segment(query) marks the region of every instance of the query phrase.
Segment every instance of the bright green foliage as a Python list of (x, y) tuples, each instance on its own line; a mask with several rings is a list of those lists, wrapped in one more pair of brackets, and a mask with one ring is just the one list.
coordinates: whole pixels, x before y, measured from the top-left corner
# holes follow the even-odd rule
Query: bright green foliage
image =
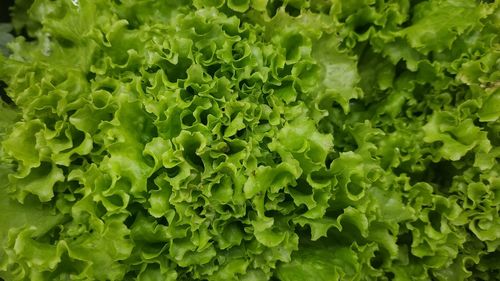
[(500, 280), (500, 118), (500, 2), (496, 1), (462, 0), (162, 0), (18, 0), (12, 11), (13, 23), (0, 25), (0, 78), (7, 86), (0, 107), (0, 277), (6, 280), (277, 280), (285, 281), (378, 280)]

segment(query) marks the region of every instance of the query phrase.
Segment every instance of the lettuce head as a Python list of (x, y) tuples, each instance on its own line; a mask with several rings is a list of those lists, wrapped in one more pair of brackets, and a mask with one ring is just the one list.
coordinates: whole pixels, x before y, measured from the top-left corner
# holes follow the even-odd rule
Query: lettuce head
[(0, 25), (0, 264), (0, 278), (6, 281), (29, 280), (278, 280), (282, 281), (379, 280), (500, 280), (500, 268), (500, 2), (472, 0), (94, 0), (17, 0), (9, 10), (12, 22)]

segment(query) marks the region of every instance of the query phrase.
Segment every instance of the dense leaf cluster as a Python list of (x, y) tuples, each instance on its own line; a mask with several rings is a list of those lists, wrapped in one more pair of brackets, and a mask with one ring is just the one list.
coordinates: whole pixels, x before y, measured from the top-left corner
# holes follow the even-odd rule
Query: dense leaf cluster
[(0, 26), (0, 78), (7, 86), (4, 101), (0, 102), (0, 276), (5, 280), (234, 280), (498, 280), (500, 276), (500, 186), (498, 158), (500, 154), (500, 4), (496, 1), (454, 0), (291, 0), (287, 1), (267, 0), (113, 0), (19, 0), (13, 8), (12, 28), (23, 36), (11, 37), (9, 26)]

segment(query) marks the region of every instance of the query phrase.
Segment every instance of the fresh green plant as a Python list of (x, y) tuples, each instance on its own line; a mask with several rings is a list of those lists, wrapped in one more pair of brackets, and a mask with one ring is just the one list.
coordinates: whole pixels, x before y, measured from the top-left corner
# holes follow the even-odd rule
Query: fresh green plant
[(12, 23), (0, 26), (0, 78), (6, 86), (0, 107), (0, 277), (6, 281), (23, 280), (354, 280), (500, 280), (500, 147), (500, 3), (496, 1), (456, 0), (113, 0), (18, 0), (12, 10)]

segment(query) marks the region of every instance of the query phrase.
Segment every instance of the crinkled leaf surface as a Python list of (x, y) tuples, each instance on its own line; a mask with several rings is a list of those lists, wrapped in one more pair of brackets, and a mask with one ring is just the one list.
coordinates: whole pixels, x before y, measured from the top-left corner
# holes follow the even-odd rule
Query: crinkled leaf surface
[(454, 0), (397, 1), (354, 0), (182, 0), (162, 1), (18, 0), (10, 10), (13, 22), (0, 25), (0, 145), (0, 280), (282, 280), (500, 280), (500, 164), (500, 5), (498, 1)]

